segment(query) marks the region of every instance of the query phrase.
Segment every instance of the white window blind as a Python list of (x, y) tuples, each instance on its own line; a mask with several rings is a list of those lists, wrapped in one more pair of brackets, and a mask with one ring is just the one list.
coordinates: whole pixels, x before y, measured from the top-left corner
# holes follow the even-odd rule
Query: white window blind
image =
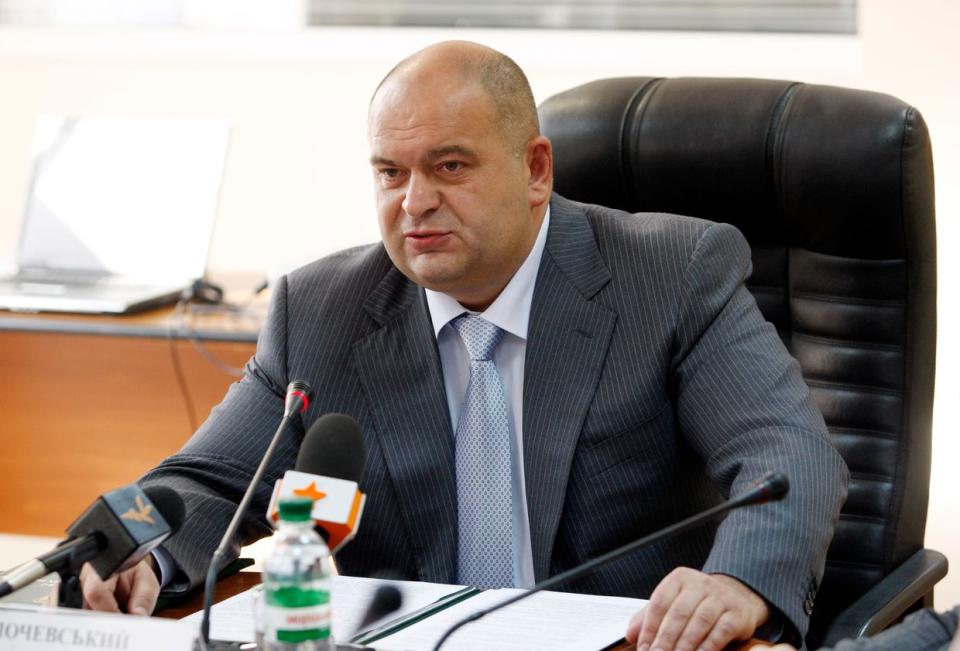
[(261, 26), (275, 24), (296, 28), (306, 25), (495, 27), (500, 28), (614, 29), (856, 33), (857, 0), (0, 0), (0, 24), (138, 27), (228, 27), (236, 25)]
[(315, 25), (367, 25), (616, 29), (742, 31), (845, 33), (856, 33), (856, 0), (549, 0), (310, 0), (308, 21)]

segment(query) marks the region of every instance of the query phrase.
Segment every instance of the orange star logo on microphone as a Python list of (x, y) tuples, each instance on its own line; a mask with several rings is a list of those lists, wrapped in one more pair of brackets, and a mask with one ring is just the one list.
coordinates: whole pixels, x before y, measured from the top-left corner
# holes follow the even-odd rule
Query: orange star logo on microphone
[(311, 482), (307, 487), (300, 489), (293, 489), (293, 495), (300, 497), (308, 497), (314, 501), (320, 500), (326, 497), (327, 494), (317, 489), (316, 482)]
[(137, 495), (135, 498), (137, 509), (131, 508), (121, 516), (121, 518), (143, 523), (157, 524), (150, 514), (153, 509), (152, 505), (145, 504), (141, 496)]

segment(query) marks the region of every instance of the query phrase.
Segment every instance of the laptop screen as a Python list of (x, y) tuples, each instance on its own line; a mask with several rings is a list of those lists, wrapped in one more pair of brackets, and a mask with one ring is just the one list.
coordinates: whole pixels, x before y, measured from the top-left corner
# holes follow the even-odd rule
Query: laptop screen
[(34, 133), (34, 170), (17, 254), (20, 268), (126, 275), (159, 282), (203, 277), (212, 233), (230, 129), (225, 122), (205, 119), (41, 116)]

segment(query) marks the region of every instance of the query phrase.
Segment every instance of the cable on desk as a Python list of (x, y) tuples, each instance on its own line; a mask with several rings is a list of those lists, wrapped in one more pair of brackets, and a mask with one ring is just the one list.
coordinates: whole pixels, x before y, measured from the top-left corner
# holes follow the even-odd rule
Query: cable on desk
[(176, 334), (182, 322), (182, 317), (189, 300), (182, 295), (175, 307), (169, 323), (168, 334), (168, 340), (172, 363), (179, 390), (185, 406), (191, 433), (195, 432), (197, 428), (195, 409), (183, 371), (176, 343)]
[[(253, 302), (266, 285), (262, 284), (255, 289), (248, 301), (238, 304), (224, 302), (222, 291), (215, 287), (211, 290), (209, 286), (198, 281), (184, 291), (177, 303), (172, 314), (168, 331), (168, 338), (173, 366), (179, 389), (185, 405), (192, 433), (196, 431), (198, 427), (195, 405), (191, 397), (176, 344), (177, 339), (187, 339), (207, 362), (221, 372), (236, 377), (243, 377), (244, 368), (232, 366), (216, 356), (200, 339), (194, 336), (187, 317), (193, 313), (226, 313), (234, 316), (251, 318), (249, 309)], [(199, 299), (200, 303), (193, 303), (194, 299)], [(215, 301), (207, 297), (216, 296)]]
[[(194, 336), (188, 321), (186, 329), (181, 325), (180, 333), (181, 337), (186, 338), (203, 357), (213, 366), (222, 372), (237, 377), (242, 377), (244, 373), (244, 368), (231, 365), (219, 358), (206, 346), (202, 340)], [(254, 322), (248, 311), (251, 303), (256, 294), (249, 301), (243, 304), (222, 303), (217, 305), (203, 304), (187, 304), (186, 309), (186, 314), (211, 313), (225, 313), (237, 319), (248, 318)]]

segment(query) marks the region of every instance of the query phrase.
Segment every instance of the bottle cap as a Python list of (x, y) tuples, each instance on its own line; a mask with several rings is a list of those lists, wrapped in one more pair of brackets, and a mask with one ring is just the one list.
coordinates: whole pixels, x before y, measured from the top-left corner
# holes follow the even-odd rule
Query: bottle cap
[(310, 520), (313, 504), (313, 500), (307, 497), (294, 497), (281, 500), (279, 506), (279, 514), (281, 520), (291, 522), (301, 522)]

